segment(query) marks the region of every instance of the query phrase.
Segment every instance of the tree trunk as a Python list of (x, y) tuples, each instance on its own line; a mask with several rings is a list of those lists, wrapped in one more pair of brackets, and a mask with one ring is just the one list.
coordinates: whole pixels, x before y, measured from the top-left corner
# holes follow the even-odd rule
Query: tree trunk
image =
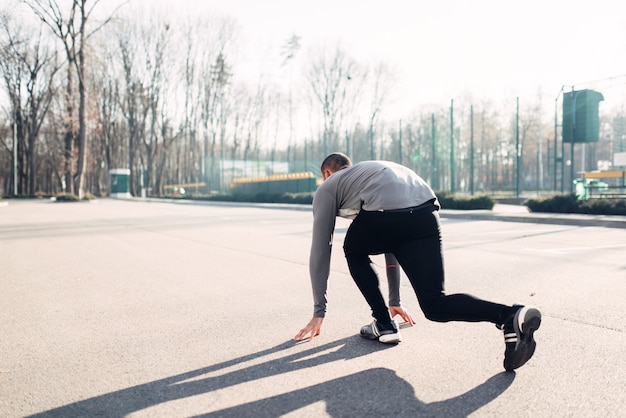
[(85, 70), (85, 59), (84, 55), (85, 41), (85, 27), (87, 18), (85, 14), (85, 0), (83, 0), (79, 7), (81, 15), (79, 37), (79, 46), (78, 55), (74, 63), (77, 67), (78, 80), (79, 100), (78, 121), (79, 125), (78, 136), (78, 156), (77, 179), (76, 189), (79, 199), (84, 198), (86, 170), (86, 154), (87, 150), (86, 137), (86, 122), (85, 109), (86, 105)]
[(65, 191), (67, 193), (73, 194), (74, 192), (73, 169), (72, 171), (73, 161), (74, 131), (73, 127), (74, 113), (74, 106), (72, 102), (73, 94), (73, 67), (70, 63), (68, 67), (68, 76), (65, 101), (66, 102), (65, 119), (65, 131), (64, 140), (65, 144), (64, 163)]

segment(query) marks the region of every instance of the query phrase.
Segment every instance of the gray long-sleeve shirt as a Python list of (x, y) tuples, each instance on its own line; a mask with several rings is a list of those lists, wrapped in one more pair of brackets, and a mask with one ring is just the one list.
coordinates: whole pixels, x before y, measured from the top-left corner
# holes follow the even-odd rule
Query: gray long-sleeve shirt
[(396, 163), (384, 161), (365, 161), (336, 172), (326, 179), (316, 192), (313, 202), (313, 233), (309, 265), (314, 303), (314, 317), (325, 317), (327, 299), (326, 295), (334, 230), (336, 217), (354, 218), (361, 209), (368, 211), (376, 211), (406, 208), (420, 205), (436, 198), (434, 192), (423, 179), (410, 169)]

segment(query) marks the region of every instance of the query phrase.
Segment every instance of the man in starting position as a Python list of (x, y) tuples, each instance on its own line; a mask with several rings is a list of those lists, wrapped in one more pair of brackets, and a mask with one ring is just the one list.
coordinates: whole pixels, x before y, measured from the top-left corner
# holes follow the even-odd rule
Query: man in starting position
[(344, 153), (333, 153), (323, 161), (321, 171), (324, 182), (316, 192), (313, 203), (313, 234), (309, 265), (314, 299), (313, 317), (306, 326), (297, 333), (294, 340), (302, 340), (319, 334), (326, 311), (326, 293), (336, 216), (355, 218), (346, 233), (344, 251), (351, 275), (372, 310), (373, 322), (361, 328), (360, 335), (365, 338), (393, 344), (401, 342), (401, 336), (379, 289), (378, 277), (371, 265), (370, 254), (393, 254), (410, 281), (425, 317), (436, 322), (458, 321), (473, 322), (491, 322), (504, 332), (505, 346), (504, 369), (510, 371), (522, 366), (533, 356), (536, 344), (532, 335), (541, 325), (541, 313), (535, 308), (518, 305), (509, 306), (479, 299), (467, 294), (446, 295), (444, 291), (444, 273), (439, 216), (439, 203), (432, 189), (421, 177), (407, 167), (388, 161), (366, 161), (354, 165)]

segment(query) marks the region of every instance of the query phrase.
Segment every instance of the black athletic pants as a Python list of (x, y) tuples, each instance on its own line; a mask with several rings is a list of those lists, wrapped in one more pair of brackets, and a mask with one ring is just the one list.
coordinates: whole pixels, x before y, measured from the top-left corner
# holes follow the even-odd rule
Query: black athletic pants
[(393, 253), (410, 281), (423, 312), (428, 319), (439, 322), (456, 321), (478, 322), (486, 321), (501, 325), (510, 314), (510, 307), (478, 299), (466, 294), (446, 295), (444, 291), (444, 273), (439, 216), (436, 205), (427, 205), (411, 212), (375, 212), (361, 211), (348, 229), (344, 243), (344, 251), (352, 277), (371, 308), (373, 316), (382, 328), (391, 327), (391, 320), (387, 306), (380, 291), (378, 277), (371, 265), (370, 255), (386, 253)]

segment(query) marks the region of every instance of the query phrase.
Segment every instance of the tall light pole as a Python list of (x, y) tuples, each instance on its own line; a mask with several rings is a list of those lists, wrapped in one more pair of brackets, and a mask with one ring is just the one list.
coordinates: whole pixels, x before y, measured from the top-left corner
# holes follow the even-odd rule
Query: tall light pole
[(399, 134), (398, 138), (399, 144), (398, 148), (399, 154), (399, 163), (402, 164), (403, 162), (403, 156), (402, 137), (402, 121), (400, 118), (399, 125)]
[(454, 105), (452, 98), (450, 108), (450, 173), (451, 177), (450, 182), (450, 192), (454, 194), (455, 192), (455, 171), (454, 156), (455, 158), (454, 151), (454, 117), (453, 113)]
[(436, 140), (435, 119), (435, 115), (433, 112), (431, 115), (431, 177), (431, 183), (433, 187), (437, 190), (440, 188), (437, 169), (437, 155)]
[(570, 167), (570, 187), (572, 188), (574, 187), (575, 167), (574, 150), (575, 146), (576, 134), (576, 122), (577, 124), (576, 115), (577, 105), (576, 103), (579, 92), (574, 90), (574, 88), (572, 85), (572, 110), (571, 108), (572, 116), (571, 136), (570, 158), (571, 162)]
[(18, 195), (18, 184), (17, 167), (18, 169), (17, 158), (18, 154), (17, 149), (17, 111), (15, 108), (14, 112), (13, 123), (13, 195), (16, 196)]
[(556, 193), (557, 190), (558, 164), (561, 163), (561, 194), (564, 190), (564, 144), (561, 140), (561, 155), (559, 158), (558, 147), (558, 101), (560, 97), (563, 93), (565, 85), (563, 85), (557, 95), (555, 99), (555, 108), (554, 131), (554, 181), (553, 188)]
[(470, 107), (470, 195), (474, 195), (475, 184), (474, 183), (474, 119), (473, 104)]
[(519, 96), (516, 99), (516, 183), (515, 187), (516, 193), (516, 198), (519, 198), (520, 192), (520, 181), (521, 169), (520, 165), (521, 161), (521, 154), (519, 132)]

